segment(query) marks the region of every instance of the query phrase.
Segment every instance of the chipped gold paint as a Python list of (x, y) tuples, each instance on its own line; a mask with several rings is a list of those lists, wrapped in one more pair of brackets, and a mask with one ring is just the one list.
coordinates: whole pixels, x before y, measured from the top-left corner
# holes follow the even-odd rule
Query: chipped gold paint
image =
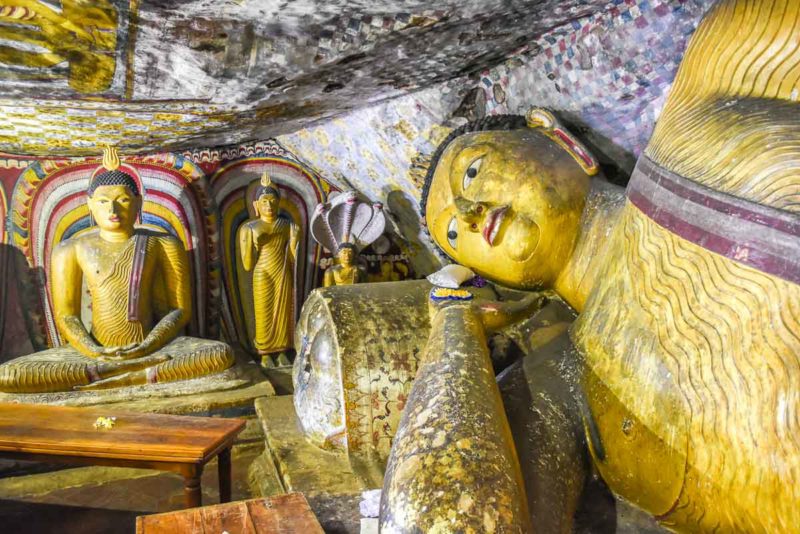
[[(712, 253), (667, 232), (629, 204), (618, 226), (615, 249), (619, 251), (595, 292), (593, 303), (580, 318), (574, 336), (586, 353), (591, 370), (586, 390), (595, 400), (598, 415), (626, 409), (628, 433), (620, 432), (621, 416), (600, 422), (600, 433), (616, 458), (598, 464), (613, 489), (659, 515), (666, 525), (679, 530), (738, 532), (790, 532), (800, 523), (800, 488), (793, 482), (800, 477), (800, 445), (798, 420), (784, 417), (783, 410), (798, 410), (797, 385), (800, 381), (800, 287)], [(800, 21), (800, 4), (791, 1), (751, 2), (729, 0), (719, 3), (700, 26), (691, 43), (647, 153), (659, 164), (711, 188), (793, 212), (800, 187), (799, 106), (790, 97), (799, 88), (798, 77), (783, 66), (800, 64), (796, 29)], [(625, 459), (626, 452), (639, 458), (636, 464)], [(600, 318), (615, 309), (614, 320)], [(723, 59), (728, 67), (712, 71)], [(630, 377), (647, 377), (647, 381), (630, 381)]]
[(424, 349), (407, 408), (403, 413), (395, 438), (384, 481), (380, 518), (381, 532), (390, 533), (437, 532), (527, 532), (531, 530), (524, 487), (516, 453), (489, 355), (485, 332), (495, 330), (538, 307), (541, 302), (535, 295), (521, 301), (498, 307), (487, 313), (480, 301), (431, 304), (431, 332)]
[(404, 119), (400, 119), (393, 127), (402, 135), (409, 141), (411, 141), (417, 137), (418, 133), (415, 127)]

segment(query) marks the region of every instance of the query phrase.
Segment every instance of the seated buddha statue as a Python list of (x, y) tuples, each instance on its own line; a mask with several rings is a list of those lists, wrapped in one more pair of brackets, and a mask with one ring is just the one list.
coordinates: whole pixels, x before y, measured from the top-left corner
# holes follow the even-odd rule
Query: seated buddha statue
[(311, 228), (314, 239), (327, 250), (335, 254), (337, 263), (327, 268), (324, 273), (323, 282), (324, 287), (359, 284), (367, 280), (366, 270), (359, 263), (359, 252), (377, 240), (383, 233), (385, 226), (385, 215), (381, 204), (371, 204), (359, 200), (355, 191), (347, 191), (332, 195), (327, 202), (318, 204), (311, 221)]
[[(113, 148), (107, 148), (102, 165), (91, 178), (88, 189), (88, 207), (97, 228), (58, 244), (53, 251), (49, 281), (57, 327), (67, 345), (14, 359), (0, 366), (0, 392), (31, 393), (111, 388), (183, 380), (220, 372), (231, 366), (234, 360), (231, 348), (223, 342), (197, 339), (179, 335), (192, 314), (188, 262), (182, 244), (174, 237), (136, 227), (135, 222), (142, 206), (142, 197), (133, 167), (122, 166)], [(81, 319), (83, 280), (91, 296), (91, 330), (87, 329)]]
[(327, 269), (324, 274), (323, 285), (325, 287), (337, 285), (349, 285), (366, 282), (366, 270), (358, 264), (358, 252), (354, 244), (348, 243), (344, 243), (340, 245), (336, 254), (337, 264)]
[[(455, 130), (436, 151), (423, 191), (422, 210), (433, 241), (446, 255), (489, 280), (524, 290), (554, 289), (579, 315), (569, 331), (528, 353), (497, 377), (505, 408), (491, 411), (498, 393), (493, 379), (474, 387), (492, 367), (485, 363), (487, 323), (467, 294), (457, 302), (431, 304), (431, 333), (390, 454), (382, 499), (381, 531), (504, 531), (570, 532), (591, 465), (614, 494), (641, 508), (671, 530), (681, 532), (791, 532), (800, 524), (800, 285), (800, 90), (799, 3), (788, 1), (723, 0), (709, 11), (693, 36), (654, 133), (624, 192), (595, 176), (590, 154), (547, 113), (537, 109), (526, 117), (494, 116)], [(509, 425), (495, 423), (505, 415)]]

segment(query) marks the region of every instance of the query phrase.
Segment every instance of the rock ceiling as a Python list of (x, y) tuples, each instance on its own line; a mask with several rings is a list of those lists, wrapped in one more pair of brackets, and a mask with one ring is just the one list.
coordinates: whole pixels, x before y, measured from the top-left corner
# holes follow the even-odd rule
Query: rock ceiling
[(310, 123), (444, 81), (479, 72), (504, 60), (543, 32), (604, 8), (609, 0), (442, 0), (435, 2), (416, 0), (170, 0), (158, 2), (147, 0), (0, 0), (0, 151), (18, 154), (59, 155), (95, 154), (102, 143), (116, 144), (129, 152), (173, 150), (202, 146), (215, 146), (265, 138), (300, 129)]

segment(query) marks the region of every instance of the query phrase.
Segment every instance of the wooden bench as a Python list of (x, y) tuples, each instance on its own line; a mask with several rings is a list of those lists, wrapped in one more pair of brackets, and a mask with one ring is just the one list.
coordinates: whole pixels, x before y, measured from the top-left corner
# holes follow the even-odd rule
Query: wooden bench
[[(0, 457), (22, 460), (163, 470), (179, 473), (184, 476), (185, 507), (196, 507), (202, 505), (201, 476), (205, 464), (218, 455), (220, 502), (229, 502), (231, 497), (231, 445), (246, 423), (240, 419), (231, 419), (117, 412), (112, 408), (80, 408), (25, 404), (0, 403)], [(116, 417), (112, 429), (98, 429), (94, 426), (98, 417)]]
[(259, 499), (255, 499), (220, 505), (209, 506), (187, 510), (136, 517), (136, 534), (190, 534), (202, 532), (220, 534), (224, 532), (231, 534), (323, 534), (323, 530), (310, 508), (302, 493), (292, 493)]

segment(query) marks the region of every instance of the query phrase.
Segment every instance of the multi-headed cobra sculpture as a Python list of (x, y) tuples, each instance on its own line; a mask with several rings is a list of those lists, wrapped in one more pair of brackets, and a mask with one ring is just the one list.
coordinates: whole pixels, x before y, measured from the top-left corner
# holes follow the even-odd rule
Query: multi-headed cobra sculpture
[(358, 254), (382, 235), (386, 225), (385, 215), (381, 204), (371, 204), (358, 200), (357, 195), (354, 191), (345, 191), (329, 198), (328, 202), (319, 204), (316, 209), (311, 221), (311, 230), (313, 238), (326, 249), (336, 255), (339, 264), (327, 269), (324, 276), (324, 286), (356, 284), (365, 281), (364, 269), (358, 265)]

